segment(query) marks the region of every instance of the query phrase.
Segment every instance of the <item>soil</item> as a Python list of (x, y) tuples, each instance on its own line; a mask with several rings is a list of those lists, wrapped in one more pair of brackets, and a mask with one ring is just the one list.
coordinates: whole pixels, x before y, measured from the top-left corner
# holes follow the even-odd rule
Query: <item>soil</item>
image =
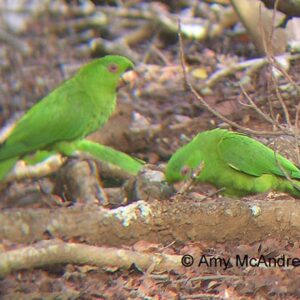
[[(13, 123), (33, 105), (63, 81), (71, 77), (81, 65), (90, 60), (114, 52), (134, 59), (136, 67), (128, 76), (128, 84), (118, 90), (118, 106), (115, 113), (103, 128), (91, 135), (89, 139), (107, 145), (144, 161), (155, 169), (162, 170), (172, 154), (199, 132), (218, 127), (237, 130), (206, 109), (187, 87), (183, 76), (179, 44), (177, 32), (164, 27), (157, 19), (172, 15), (175, 26), (178, 15), (185, 22), (211, 22), (211, 27), (219, 21), (209, 0), (199, 4), (193, 0), (179, 1), (66, 1), (58, 0), (41, 6), (38, 11), (18, 12), (26, 24), (22, 29), (10, 28), (5, 22), (5, 4), (0, 7), (0, 17), (11, 39), (0, 38), (5, 43), (0, 44), (0, 125), (5, 126)], [(69, 264), (61, 264), (13, 272), (0, 281), (0, 299), (278, 299), (299, 299), (299, 269), (295, 266), (266, 268), (254, 266), (237, 266), (231, 263), (227, 270), (223, 265), (208, 266), (202, 263), (199, 267), (172, 269), (159, 273), (143, 272), (133, 265), (128, 269)], [(242, 26), (236, 23), (222, 31), (220, 35), (199, 40), (183, 36), (183, 48), (190, 81), (209, 106), (244, 128), (260, 131), (270, 131), (275, 128), (260, 116), (254, 109), (244, 104), (248, 101), (240, 89), (239, 81), (244, 79), (247, 92), (261, 110), (275, 119), (282, 125), (286, 125), (286, 116), (278, 99), (278, 87), (293, 123), (296, 118), (298, 101), (297, 92), (283, 88), (290, 82), (287, 77), (280, 78), (275, 85), (272, 79), (272, 66), (267, 64), (247, 76), (247, 68), (232, 72), (209, 87), (204, 87), (211, 74), (232, 64), (260, 57)], [(183, 206), (189, 202), (200, 202), (200, 197), (222, 204), (223, 199), (212, 186), (194, 185), (182, 195), (176, 196), (173, 191), (151, 194), (152, 187), (148, 181), (136, 184), (141, 175), (134, 176), (105, 170), (101, 163), (82, 157), (73, 157), (66, 160), (59, 170), (45, 176), (19, 179), (3, 184), (0, 189), (0, 208), (3, 213), (37, 209), (54, 210), (95, 205), (111, 209), (129, 205), (139, 200), (152, 201), (182, 201)], [(117, 248), (131, 249), (135, 251), (176, 255), (190, 254), (197, 258), (206, 257), (233, 258), (239, 256), (277, 258), (283, 255), (300, 258), (300, 246), (298, 240), (281, 236), (249, 241), (235, 239), (221, 240), (197, 240), (189, 238), (181, 240), (154, 241), (155, 228), (151, 228), (152, 232), (148, 239), (132, 242), (116, 244), (116, 239), (112, 244)], [(298, 201), (287, 195), (278, 195), (270, 193), (233, 201), (250, 202), (259, 199), (270, 203), (282, 200)], [(30, 241), (16, 242), (13, 237), (1, 240), (1, 252), (20, 248), (30, 245)], [(288, 73), (295, 82), (299, 82), (300, 60), (292, 60)], [(282, 151), (297, 164), (293, 141), (291, 146), (282, 145)], [(44, 240), (60, 238), (67, 242), (84, 243), (83, 237), (70, 238), (44, 235)], [(267, 143), (272, 143), (273, 136), (252, 136)], [(221, 12), (231, 6), (224, 0), (224, 4), (216, 4)], [(96, 239), (89, 244), (106, 247), (109, 243), (102, 244)], [(102, 24), (98, 24), (102, 12), (108, 19)], [(170, 229), (180, 234), (186, 227)], [(23, 1), (23, 9), (31, 2), (35, 5), (35, 1)], [(136, 31), (145, 29), (139, 36), (135, 36)], [(101, 40), (101, 46), (92, 46)], [(21, 42), (23, 51), (17, 47)], [(132, 17), (133, 12), (140, 16)]]

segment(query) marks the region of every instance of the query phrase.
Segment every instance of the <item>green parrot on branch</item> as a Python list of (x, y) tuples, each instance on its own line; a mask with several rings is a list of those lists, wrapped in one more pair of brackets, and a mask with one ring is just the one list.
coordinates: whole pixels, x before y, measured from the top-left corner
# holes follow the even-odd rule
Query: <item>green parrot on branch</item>
[[(115, 108), (116, 104), (116, 92), (120, 77), (126, 70), (133, 67), (133, 63), (128, 59), (124, 57), (115, 55), (109, 55), (91, 62), (82, 67), (75, 76), (63, 83), (31, 108), (17, 123), (15, 127), (4, 142), (0, 146), (0, 180), (3, 180), (19, 159), (26, 158), (27, 155), (44, 150), (49, 151), (49, 155), (54, 152), (58, 152), (67, 155), (72, 155), (76, 148), (76, 143), (87, 151), (95, 154), (99, 154), (99, 159), (108, 157), (113, 163), (113, 158), (116, 153), (120, 153), (108, 147), (103, 148), (97, 144), (83, 140), (84, 137), (102, 127), (111, 115)], [(136, 171), (140, 168), (141, 163), (125, 154), (121, 153), (123, 159), (127, 160), (128, 169)]]
[(220, 189), (224, 189), (222, 193), (227, 196), (238, 197), (271, 191), (274, 190), (288, 193), (296, 198), (300, 198), (300, 169), (293, 164), (293, 163), (271, 149), (259, 142), (242, 134), (222, 129), (215, 129), (200, 133), (190, 142), (175, 152), (169, 161), (166, 168), (166, 178), (169, 183), (185, 180), (193, 174), (193, 170), (199, 169), (199, 173), (195, 175), (195, 181), (205, 183), (209, 183)]

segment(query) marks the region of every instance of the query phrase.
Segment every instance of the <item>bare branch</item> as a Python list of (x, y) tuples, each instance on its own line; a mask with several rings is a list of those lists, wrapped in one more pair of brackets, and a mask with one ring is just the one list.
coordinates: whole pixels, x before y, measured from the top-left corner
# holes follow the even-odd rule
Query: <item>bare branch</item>
[(185, 84), (190, 91), (203, 106), (214, 115), (220, 119), (227, 123), (233, 127), (238, 129), (243, 132), (250, 134), (263, 136), (279, 136), (283, 134), (293, 135), (294, 134), (290, 132), (276, 131), (258, 131), (242, 126), (226, 117), (210, 106), (204, 99), (194, 88), (190, 82), (186, 71), (186, 66), (183, 47), (183, 43), (181, 33), (181, 27), (180, 18), (178, 21), (178, 32), (180, 48), (180, 53), (181, 63), (184, 79)]
[[(240, 86), (240, 88), (243, 94), (247, 99), (249, 102), (251, 104), (247, 106), (250, 107), (254, 109), (258, 114), (259, 115), (266, 121), (271, 124), (275, 127), (277, 127), (281, 129), (282, 131), (282, 129), (279, 123), (274, 120), (260, 109), (256, 104), (245, 90), (241, 83)], [(242, 103), (242, 105), (246, 105), (244, 104)]]
[[(296, 216), (300, 215), (300, 202), (295, 200), (288, 196), (282, 196), (275, 201), (266, 201), (263, 196), (258, 200), (252, 197), (250, 201), (244, 199), (240, 200), (227, 198), (208, 199), (204, 202), (191, 199), (187, 202), (187, 198), (179, 195), (170, 201), (153, 200), (148, 202), (144, 201), (139, 201), (126, 206), (113, 209), (105, 209), (94, 205), (52, 209), (6, 209), (0, 213), (0, 239), (6, 239), (13, 242), (24, 243), (30, 243), (45, 239), (45, 231), (50, 237), (66, 240), (80, 238), (90, 244), (97, 245), (106, 245), (116, 247), (123, 245), (132, 245), (138, 241), (143, 240), (153, 243), (159, 243), (168, 244), (174, 240), (178, 242), (195, 241), (208, 241), (221, 242), (225, 241), (253, 242), (263, 239), (267, 236), (271, 238), (283, 238), (296, 241), (300, 239), (300, 219)], [(290, 226), (282, 226), (282, 224), (290, 224)]]
[(290, 119), (290, 115), (286, 105), (283, 99), (279, 90), (279, 88), (275, 78), (273, 74), (272, 75), (272, 80), (275, 87), (275, 89), (276, 95), (282, 107), (286, 122), (289, 128), (293, 127), (292, 126)]
[(294, 128), (295, 140), (295, 145), (297, 152), (296, 150), (297, 156), (297, 164), (300, 165), (300, 161), (299, 144), (299, 123), (300, 107), (300, 102), (297, 106), (295, 120)]
[(177, 255), (170, 255), (155, 253), (144, 253), (140, 252), (106, 247), (97, 247), (88, 245), (72, 243), (66, 243), (56, 240), (44, 241), (39, 242), (34, 245), (6, 252), (0, 253), (0, 278), (14, 271), (39, 267), (50, 266), (56, 264), (86, 264), (95, 265), (101, 267), (107, 267), (130, 268), (133, 263), (139, 269), (145, 271), (151, 267), (152, 272), (165, 271), (176, 268), (181, 267), (181, 256)]
[(201, 161), (198, 167), (197, 166), (195, 170), (190, 170), (190, 173), (187, 179), (183, 184), (178, 192), (178, 194), (183, 194), (190, 190), (190, 189), (195, 183), (198, 176), (199, 176), (203, 169), (205, 165), (204, 166), (204, 161)]
[(276, 164), (277, 164), (281, 171), (284, 175), (285, 177), (291, 184), (296, 190), (300, 191), (300, 185), (298, 185), (292, 180), (290, 176), (286, 170), (282, 165), (278, 159), (277, 155), (276, 142), (275, 140), (274, 148), (274, 152)]

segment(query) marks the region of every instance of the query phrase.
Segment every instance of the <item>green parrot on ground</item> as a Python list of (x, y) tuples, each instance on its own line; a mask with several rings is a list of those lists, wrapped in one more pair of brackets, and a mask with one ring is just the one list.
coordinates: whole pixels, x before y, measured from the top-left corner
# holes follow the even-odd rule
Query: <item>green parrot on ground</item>
[[(0, 146), (0, 180), (3, 180), (8, 173), (14, 166), (18, 159), (24, 158), (29, 154), (42, 150), (49, 151), (49, 155), (56, 151), (66, 155), (71, 155), (76, 149), (76, 142), (81, 141), (84, 137), (102, 127), (111, 115), (115, 108), (116, 104), (116, 92), (120, 77), (126, 70), (133, 67), (133, 63), (128, 59), (124, 57), (115, 55), (108, 55), (104, 57), (91, 62), (82, 67), (75, 76), (63, 83), (31, 108), (17, 123), (15, 127), (4, 142)], [(104, 148), (110, 158), (115, 154), (110, 152), (110, 148)], [(101, 147), (98, 151), (100, 156), (105, 156)], [(93, 145), (90, 143), (83, 148), (88, 148)], [(135, 164), (133, 158), (131, 163)], [(140, 162), (135, 162), (140, 166)]]
[[(240, 197), (274, 190), (288, 193), (296, 198), (300, 198), (300, 169), (293, 164), (293, 163), (271, 149), (259, 142), (242, 134), (222, 129), (215, 129), (200, 133), (190, 142), (175, 152), (169, 161), (166, 168), (166, 178), (169, 183), (185, 180), (195, 170), (202, 164), (202, 169), (200, 166), (200, 172), (195, 179), (197, 182), (209, 183), (220, 189), (224, 188), (222, 193), (227, 196), (236, 197)], [(289, 181), (285, 175), (289, 176)]]

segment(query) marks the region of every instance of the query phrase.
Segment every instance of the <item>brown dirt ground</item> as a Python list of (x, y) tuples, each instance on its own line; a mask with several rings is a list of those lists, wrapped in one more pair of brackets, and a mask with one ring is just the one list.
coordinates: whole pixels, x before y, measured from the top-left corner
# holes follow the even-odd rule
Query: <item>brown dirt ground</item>
[[(161, 274), (142, 273), (134, 267), (128, 270), (95, 268), (90, 266), (61, 265), (33, 270), (26, 270), (9, 275), (0, 281), (0, 293), (4, 299), (193, 299), (238, 299), (299, 299), (299, 268), (282, 269), (242, 268), (232, 266), (227, 270), (217, 267), (186, 268), (180, 273), (171, 270)], [(204, 109), (197, 100), (185, 89), (180, 65), (178, 41), (176, 35), (167, 35), (157, 25), (150, 37), (130, 47), (139, 59), (134, 81), (119, 92), (117, 112), (104, 128), (93, 135), (92, 139), (106, 144), (153, 164), (165, 163), (175, 150), (200, 131), (222, 125), (223, 122)], [(45, 11), (30, 20), (27, 29), (16, 37), (27, 42), (32, 52), (27, 56), (17, 51), (9, 44), (0, 45), (1, 57), (0, 124), (4, 125), (9, 119), (17, 117), (73, 73), (77, 65), (106, 53), (96, 53), (86, 48), (88, 41), (82, 41), (76, 37), (87, 30), (91, 30), (94, 37), (100, 36), (112, 42), (139, 26), (138, 21), (131, 20), (130, 24), (124, 25), (125, 21), (112, 22), (105, 28), (93, 28), (76, 29), (72, 22), (79, 17), (71, 10), (66, 13), (55, 14)], [(258, 56), (250, 41), (230, 34), (234, 30), (230, 28), (217, 38), (200, 42), (184, 39), (184, 48), (190, 69), (203, 68), (209, 73), (217, 69), (217, 64), (226, 65), (233, 61), (242, 61)], [(273, 257), (284, 254), (300, 258), (298, 241), (267, 240), (252, 244), (198, 242), (172, 245), (164, 250), (158, 250), (160, 245), (153, 245), (153, 249), (171, 254), (203, 254), (230, 257), (240, 253), (256, 256), (261, 253)], [(241, 71), (225, 78), (214, 86), (211, 94), (205, 95), (205, 100), (213, 107), (231, 119), (244, 126), (259, 130), (271, 129), (256, 113), (238, 103), (243, 98), (236, 82), (245, 74)], [(69, 200), (55, 175), (35, 180), (26, 180), (10, 184), (1, 190), (1, 209), (24, 207), (49, 207), (47, 203), (39, 203), (42, 194), (41, 185), (46, 185), (52, 194), (63, 202)], [(267, 110), (266, 98), (272, 99), (276, 98), (270, 78), (270, 67), (264, 67), (253, 75), (247, 87), (248, 94), (259, 102), (262, 108)], [(168, 12), (181, 14), (195, 1), (178, 1), (178, 4), (168, 5), (169, 1), (154, 2)], [(133, 112), (149, 130), (142, 130), (135, 135), (127, 129), (132, 125)], [(295, 61), (288, 73), (299, 81), (299, 62)], [(151, 1), (129, 1), (128, 6), (140, 10)], [(109, 5), (114, 6), (119, 1), (94, 1), (99, 8)], [(291, 97), (287, 103), (294, 118), (296, 100)], [(12, 249), (15, 245), (4, 240), (1, 249)], [(138, 250), (148, 249), (148, 245), (141, 240)], [(66, 1), (68, 7), (76, 7), (77, 1)], [(202, 83), (201, 79), (193, 78), (193, 83), (198, 86)], [(280, 110), (275, 107), (279, 119), (284, 120)], [(194, 192), (203, 191), (200, 187), (195, 187)], [(150, 131), (158, 125), (160, 130)], [(209, 193), (213, 189), (209, 187), (205, 191)]]

